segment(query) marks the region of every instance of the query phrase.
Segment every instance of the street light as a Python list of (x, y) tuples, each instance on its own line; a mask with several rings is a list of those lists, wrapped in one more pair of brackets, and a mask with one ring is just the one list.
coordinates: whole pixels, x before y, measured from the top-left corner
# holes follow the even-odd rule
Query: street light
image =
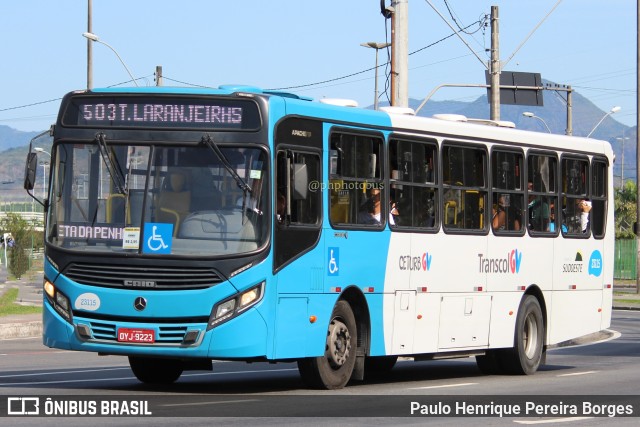
[(33, 149), (35, 152), (47, 154), (50, 158), (51, 156), (51, 154), (42, 148), (40, 147), (34, 147)]
[(625, 137), (624, 136), (620, 137), (617, 137), (616, 140), (621, 142), (621, 184), (620, 189), (624, 188), (624, 148), (625, 140), (629, 139), (629, 137)]
[(604, 115), (587, 136), (587, 138), (591, 136), (596, 129), (609, 115), (619, 112), (622, 108), (619, 106), (614, 106), (611, 110)]
[(43, 168), (43, 187), (42, 191), (43, 193), (43, 197), (42, 195), (43, 201), (46, 197), (46, 168), (49, 164), (49, 162), (40, 162), (40, 164)]
[(523, 116), (537, 119), (542, 122), (542, 123), (545, 127), (547, 129), (548, 133), (552, 133), (549, 127), (546, 123), (541, 117), (534, 115), (534, 113), (530, 112), (523, 112)]
[(135, 78), (132, 74), (129, 69), (116, 50), (106, 42), (100, 40), (98, 36), (92, 33), (88, 32), (84, 32), (82, 35), (86, 38), (92, 41), (100, 43), (106, 46), (113, 51), (121, 63), (124, 67), (131, 78), (136, 87), (138, 86), (137, 82)]
[[(39, 164), (43, 166), (43, 199), (47, 198), (46, 197), (46, 190), (45, 192), (46, 186), (46, 180), (45, 182), (46, 176), (46, 166), (50, 164), (47, 162), (42, 162)], [(33, 150), (34, 151), (38, 153), (42, 153), (47, 154), (51, 159), (51, 154), (47, 151), (40, 147), (34, 147)]]
[(375, 49), (375, 80), (374, 97), (375, 95), (374, 102), (374, 110), (378, 110), (378, 51), (391, 45), (390, 43), (385, 43), (368, 42), (364, 43), (361, 43), (361, 46)]

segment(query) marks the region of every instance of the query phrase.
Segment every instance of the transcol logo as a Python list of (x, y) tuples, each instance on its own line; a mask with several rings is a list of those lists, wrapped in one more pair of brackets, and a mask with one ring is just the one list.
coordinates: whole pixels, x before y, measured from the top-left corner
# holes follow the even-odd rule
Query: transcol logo
[(517, 248), (507, 253), (507, 256), (503, 258), (492, 258), (484, 257), (484, 254), (478, 254), (479, 260), (479, 273), (491, 273), (506, 274), (510, 273), (515, 274), (519, 273), (523, 254)]
[(405, 271), (403, 270), (416, 271), (429, 271), (431, 266), (432, 258), (432, 254), (426, 252), (419, 256), (415, 256), (407, 255), (399, 257), (399, 269)]

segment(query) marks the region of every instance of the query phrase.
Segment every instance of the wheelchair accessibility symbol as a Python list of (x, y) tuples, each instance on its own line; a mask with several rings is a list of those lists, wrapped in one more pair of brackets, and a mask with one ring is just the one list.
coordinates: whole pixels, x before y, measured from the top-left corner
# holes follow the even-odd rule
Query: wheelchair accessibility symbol
[(144, 240), (143, 253), (170, 254), (171, 250), (173, 230), (173, 224), (167, 223), (145, 223), (143, 242)]
[(339, 247), (328, 247), (328, 276), (335, 276), (339, 275)]

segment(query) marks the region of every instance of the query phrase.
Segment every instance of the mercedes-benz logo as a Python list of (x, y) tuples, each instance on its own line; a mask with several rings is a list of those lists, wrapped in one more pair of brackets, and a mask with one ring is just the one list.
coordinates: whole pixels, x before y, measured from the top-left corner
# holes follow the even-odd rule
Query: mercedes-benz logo
[(145, 298), (141, 297), (137, 297), (134, 302), (134, 307), (137, 311), (141, 311), (145, 309), (147, 305), (147, 302)]

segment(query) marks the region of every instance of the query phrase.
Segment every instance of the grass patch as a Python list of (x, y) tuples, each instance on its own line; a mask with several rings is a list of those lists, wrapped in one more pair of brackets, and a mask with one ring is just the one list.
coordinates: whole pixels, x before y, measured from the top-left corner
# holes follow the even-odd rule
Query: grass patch
[(639, 304), (640, 302), (640, 300), (634, 299), (626, 299), (616, 298), (615, 301), (617, 303), (635, 304)]
[(18, 288), (11, 288), (2, 295), (0, 295), (0, 317), (4, 316), (13, 315), (27, 314), (40, 313), (42, 312), (42, 307), (34, 306), (24, 306), (16, 303), (18, 295)]

